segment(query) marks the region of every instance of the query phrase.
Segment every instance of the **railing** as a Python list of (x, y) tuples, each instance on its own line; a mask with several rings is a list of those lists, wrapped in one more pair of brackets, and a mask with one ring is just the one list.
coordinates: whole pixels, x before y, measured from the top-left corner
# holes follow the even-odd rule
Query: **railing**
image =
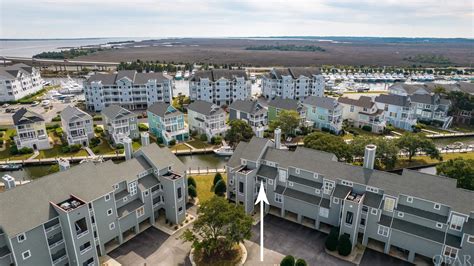
[(85, 235), (86, 235), (90, 232), (87, 230), (83, 232), (82, 232), (77, 235), (77, 239), (78, 239), (84, 236)]
[(49, 249), (53, 249), (58, 246), (64, 243), (64, 240), (62, 239), (58, 241), (50, 245), (49, 244)]
[(90, 246), (85, 249), (81, 251), (80, 252), (81, 255), (85, 254), (87, 252), (92, 249), (92, 245)]
[(55, 225), (46, 229), (45, 232), (48, 233), (57, 229), (58, 227), (59, 229), (61, 225), (59, 223)]
[(57, 259), (53, 261), (53, 264), (57, 264), (67, 258), (67, 254), (64, 255)]

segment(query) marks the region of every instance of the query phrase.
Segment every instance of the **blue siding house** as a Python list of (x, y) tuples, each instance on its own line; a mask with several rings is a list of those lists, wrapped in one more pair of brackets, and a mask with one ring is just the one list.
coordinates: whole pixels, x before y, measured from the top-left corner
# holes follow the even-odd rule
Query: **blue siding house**
[(336, 134), (340, 133), (342, 129), (342, 106), (338, 103), (336, 99), (327, 97), (309, 96), (303, 101), (303, 105), (306, 109), (306, 120), (313, 124), (313, 127), (320, 129), (326, 128), (332, 131)]
[(186, 141), (189, 137), (189, 131), (187, 126), (184, 121), (184, 115), (180, 111), (176, 109), (171, 105), (161, 102), (157, 102), (150, 106), (147, 110), (148, 119), (149, 127), (150, 132), (158, 138), (162, 139), (164, 144), (169, 145), (170, 141), (174, 140), (178, 142)]

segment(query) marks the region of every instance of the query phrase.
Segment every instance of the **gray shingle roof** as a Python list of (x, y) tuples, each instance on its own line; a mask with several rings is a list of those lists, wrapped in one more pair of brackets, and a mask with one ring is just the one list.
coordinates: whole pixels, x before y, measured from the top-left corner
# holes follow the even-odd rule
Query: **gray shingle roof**
[(240, 157), (243, 158), (247, 160), (255, 162), (259, 160), (260, 156), (263, 155), (264, 149), (270, 142), (268, 139), (260, 138), (254, 136), (250, 141), (247, 146), (244, 153)]
[(414, 94), (410, 96), (410, 100), (413, 102), (418, 103), (429, 104), (433, 104), (434, 102), (434, 96), (427, 94)]
[(286, 188), (283, 194), (284, 195), (291, 198), (315, 205), (319, 205), (320, 204), (321, 198), (317, 196), (306, 193), (296, 190), (288, 188)]
[(375, 208), (379, 208), (382, 201), (383, 196), (382, 195), (370, 192), (366, 192), (364, 198), (364, 200), (363, 204), (370, 207)]
[(100, 82), (104, 85), (114, 85), (119, 80), (126, 77), (131, 80), (133, 84), (140, 85), (144, 85), (150, 80), (155, 80), (159, 83), (165, 81), (172, 80), (171, 76), (163, 74), (162, 72), (139, 73), (134, 70), (122, 70), (112, 74), (95, 74), (88, 78), (85, 82), (89, 84), (93, 82)]
[(280, 98), (282, 97), (277, 97), (269, 102), (268, 105), (279, 109), (290, 110), (297, 110), (299, 106), (299, 104), (298, 100), (286, 98), (286, 99)]
[(251, 114), (255, 114), (259, 112), (266, 112), (266, 109), (262, 106), (256, 101), (250, 100), (235, 100), (237, 101), (233, 101), (233, 103), (228, 107), (231, 109), (239, 110), (239, 111)]
[(34, 112), (25, 108), (22, 108), (15, 112), (12, 117), (14, 125), (19, 125), (45, 121), (43, 117), (41, 115)]
[(337, 184), (335, 188), (333, 193), (333, 197), (335, 197), (339, 198), (344, 199), (347, 195), (352, 189), (351, 187), (339, 184)]
[(68, 106), (60, 113), (60, 115), (62, 120), (69, 122), (73, 122), (78, 120), (91, 119), (92, 119), (92, 116), (91, 116), (85, 112), (76, 107)]
[(25, 64), (15, 64), (13, 65), (4, 67), (0, 65), (0, 79), (5, 79), (7, 80), (16, 79), (19, 73), (26, 75), (28, 75), (32, 74), (33, 70), (33, 68), (32, 67)]
[(396, 89), (405, 91), (408, 95), (411, 95), (417, 92), (424, 92), (426, 93), (430, 91), (428, 90), (427, 90), (423, 84), (409, 84), (398, 82), (394, 84), (388, 89)]
[(415, 235), (421, 237), (432, 240), (439, 243), (444, 243), (445, 232), (440, 231), (433, 229), (420, 225), (403, 220), (395, 218), (394, 217), (392, 224), (392, 228), (395, 229)]
[(162, 102), (155, 102), (155, 103), (148, 107), (147, 111), (148, 111), (160, 117), (171, 116), (181, 115), (182, 113), (178, 110), (173, 107), (171, 112), (167, 109), (170, 107), (172, 107), (170, 104)]
[(380, 221), (378, 223), (384, 226), (390, 227), (391, 225), (392, 220), (392, 216), (390, 216), (382, 214), (380, 218)]
[(104, 116), (105, 116), (110, 119), (119, 119), (128, 117), (132, 117), (137, 116), (137, 115), (130, 111), (120, 106), (116, 105), (110, 105), (102, 110), (101, 114)]
[(186, 171), (185, 165), (166, 147), (160, 147), (157, 145), (151, 144), (141, 148), (137, 153), (144, 153), (145, 157), (149, 163), (153, 163), (156, 167), (163, 168), (170, 166), (172, 171), (179, 174), (184, 175)]
[(292, 175), (291, 174), (288, 178), (288, 181), (300, 184), (306, 186), (316, 189), (321, 189), (323, 184), (322, 183), (311, 180), (305, 178), (299, 177)]
[(338, 102), (344, 104), (352, 105), (364, 108), (372, 108), (375, 103), (373, 102), (371, 97), (366, 96), (362, 96), (358, 98), (360, 99), (354, 99), (346, 97), (340, 97), (338, 98)]
[(407, 96), (396, 95), (390, 94), (391, 95), (381, 94), (375, 98), (375, 102), (400, 106), (408, 107), (409, 105)]
[(425, 218), (439, 222), (446, 223), (448, 219), (446, 216), (431, 212), (417, 208), (410, 207), (399, 203), (398, 205), (397, 203), (397, 210), (402, 212)]
[(303, 104), (306, 104), (312, 106), (323, 108), (329, 110), (333, 110), (337, 107), (338, 103), (337, 99), (326, 97), (310, 96), (305, 99), (304, 98)]
[(257, 175), (258, 175), (275, 180), (277, 176), (278, 172), (277, 168), (264, 165), (261, 165), (258, 171), (257, 170)]
[(320, 75), (321, 73), (319, 68), (313, 67), (293, 67), (289, 68), (274, 68), (271, 72), (271, 74), (272, 78), (281, 79), (282, 76), (290, 76), (294, 79), (298, 79), (302, 76), (304, 77), (311, 78), (315, 75)]
[(234, 151), (233, 154), (229, 160), (227, 164), (228, 166), (233, 168), (237, 167), (241, 165), (241, 158), (243, 158), (243, 154), (244, 154), (246, 149), (249, 143), (241, 141), (237, 146)]
[(205, 101), (197, 100), (199, 101), (195, 101), (188, 106), (187, 109), (190, 110), (194, 111), (203, 115), (208, 116), (219, 114), (225, 112), (223, 109), (216, 105)]
[(196, 71), (195, 73), (191, 79), (191, 81), (199, 81), (202, 79), (208, 79), (213, 82), (214, 82), (220, 79), (220, 78), (224, 78), (229, 80), (233, 80), (236, 78), (242, 78), (242, 77), (246, 80), (248, 79), (245, 70), (237, 70), (219, 69), (216, 69), (212, 70)]
[(276, 194), (283, 194), (284, 190), (285, 192), (286, 187), (279, 185), (277, 185), (275, 191)]

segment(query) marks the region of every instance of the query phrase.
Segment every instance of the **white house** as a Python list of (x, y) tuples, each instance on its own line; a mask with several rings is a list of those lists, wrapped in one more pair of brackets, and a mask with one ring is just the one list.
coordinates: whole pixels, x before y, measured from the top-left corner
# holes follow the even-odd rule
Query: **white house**
[(63, 131), (66, 135), (68, 144), (71, 145), (76, 144), (80, 144), (83, 146), (89, 146), (89, 140), (94, 137), (93, 124), (93, 119), (90, 115), (76, 107), (67, 106), (60, 114)]
[(343, 107), (342, 116), (343, 120), (345, 120), (351, 125), (355, 127), (361, 128), (365, 126), (369, 126), (372, 132), (377, 133), (382, 133), (384, 129), (386, 124), (383, 116), (384, 112), (383, 109), (379, 109), (371, 97), (366, 96), (362, 96), (357, 99), (350, 98), (346, 97), (340, 97), (338, 100), (339, 104)]
[(188, 125), (190, 130), (196, 130), (200, 134), (206, 134), (209, 141), (213, 136), (224, 136), (227, 130), (226, 119), (226, 114), (224, 110), (215, 104), (203, 101), (195, 101), (188, 106)]
[(39, 70), (33, 67), (23, 64), (15, 64), (15, 65), (4, 67), (0, 67), (0, 102), (9, 101), (13, 101), (18, 100), (26, 96), (37, 92), (42, 89), (42, 81)]
[(17, 134), (14, 139), (15, 143), (19, 149), (24, 147), (28, 147), (36, 150), (40, 150), (49, 149), (50, 145), (48, 135), (46, 130), (44, 118), (40, 115), (25, 108), (21, 108), (12, 116), (14, 124)]
[(375, 101), (377, 108), (383, 110), (383, 118), (387, 124), (390, 124), (395, 127), (410, 131), (413, 130), (413, 126), (416, 125), (417, 121), (416, 117), (415, 117), (411, 108), (411, 102), (410, 97), (406, 96), (391, 94), (387, 95), (383, 94), (376, 97)]
[(106, 133), (107, 133), (112, 141), (116, 144), (123, 144), (124, 137), (128, 137), (134, 139), (139, 137), (138, 123), (138, 119), (137, 115), (126, 109), (117, 105), (112, 105), (105, 108), (101, 113), (103, 118), (103, 122)]

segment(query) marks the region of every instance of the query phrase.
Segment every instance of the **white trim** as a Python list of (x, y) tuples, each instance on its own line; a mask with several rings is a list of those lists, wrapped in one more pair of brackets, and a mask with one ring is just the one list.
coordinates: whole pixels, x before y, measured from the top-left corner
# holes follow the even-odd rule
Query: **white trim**
[[(396, 207), (397, 203), (397, 198), (391, 196), (385, 195), (384, 194), (384, 199), (383, 210), (389, 212), (393, 212)], [(391, 207), (389, 202), (392, 201), (393, 203), (393, 207), (392, 205)], [(388, 201), (389, 199), (390, 201)]]
[(318, 173), (314, 173), (314, 178), (317, 179), (319, 178), (319, 174)]
[(300, 169), (298, 168), (296, 168), (295, 171), (296, 174), (300, 174)]
[[(320, 207), (319, 210), (318, 215), (322, 217), (327, 218), (329, 217), (329, 209), (324, 207)], [(326, 215), (322, 215), (321, 211), (325, 211), (323, 213)]]
[(109, 230), (114, 230), (115, 228), (115, 222), (113, 222), (109, 224)]
[(291, 187), (293, 187), (294, 183), (290, 181), (289, 181), (288, 185)]
[(473, 244), (474, 244), (474, 235), (467, 235), (467, 242)]
[[(452, 213), (450, 218), (449, 221), (449, 228), (452, 230), (458, 231), (462, 231), (463, 225), (465, 223), (466, 219), (466, 217), (464, 216)], [(453, 224), (453, 219), (454, 217), (459, 218), (460, 223), (459, 224)], [(453, 228), (453, 225), (457, 226)], [(456, 227), (459, 226), (459, 228)]]
[(321, 190), (319, 189), (315, 189), (315, 193), (318, 194), (322, 193), (321, 192)]
[[(20, 233), (22, 234), (17, 235), (17, 239), (18, 243), (21, 243), (27, 239), (26, 236), (26, 234), (24, 233)], [(23, 240), (20, 240), (20, 237), (23, 236)]]
[(334, 197), (333, 200), (334, 205), (335, 204), (339, 204), (339, 198)]
[(376, 215), (378, 215), (378, 209), (374, 208), (371, 209), (371, 214)]
[(269, 179), (268, 182), (269, 185), (273, 185), (273, 180), (271, 179)]
[(111, 197), (110, 198), (110, 194), (106, 194), (105, 197), (105, 201), (109, 201)]
[[(22, 252), (22, 259), (25, 260), (26, 260), (31, 257), (31, 251), (29, 250), (25, 250), (27, 251)], [(27, 254), (27, 256), (24, 255)]]
[(399, 211), (397, 214), (398, 217), (403, 218), (404, 217), (404, 213)]
[(408, 196), (406, 201), (409, 203), (413, 203), (413, 197), (412, 196)]
[(122, 202), (127, 202), (128, 200), (128, 196), (125, 196), (122, 200), (124, 201)]
[(113, 209), (111, 208), (107, 210), (107, 216), (111, 216), (113, 213)]
[(379, 191), (379, 189), (375, 187), (370, 186), (366, 186), (366, 191), (372, 192), (374, 193), (378, 193)]
[[(279, 203), (283, 204), (283, 196), (281, 194), (275, 193), (274, 196), (275, 194), (274, 199), (274, 201)], [(278, 201), (277, 199), (278, 197)]]
[(441, 206), (441, 204), (437, 203), (434, 204), (434, 209), (436, 210), (440, 210)]
[(441, 229), (443, 226), (443, 224), (439, 222), (437, 222), (436, 225), (436, 227)]
[(139, 207), (136, 211), (136, 217), (138, 218), (142, 217), (145, 213), (145, 211), (144, 206)]
[[(449, 258), (456, 259), (458, 257), (459, 249), (453, 247), (448, 245), (445, 245), (444, 249), (443, 250), (443, 255), (446, 256), (451, 257)], [(449, 255), (446, 255), (447, 248), (451, 249), (450, 250)], [(454, 251), (455, 256), (453, 257), (451, 256), (453, 253)]]
[(52, 257), (51, 250), (49, 247), (48, 238), (46, 232), (45, 225), (43, 222), (43, 231), (45, 239), (45, 243), (48, 247), (48, 253), (50, 257), (50, 261), (52, 265), (53, 263), (53, 261), (51, 255)]
[(353, 182), (345, 180), (341, 180), (341, 184), (347, 186), (352, 187), (353, 186)]
[(390, 228), (386, 226), (380, 225), (378, 225), (377, 234), (385, 237), (388, 237), (390, 233)]

